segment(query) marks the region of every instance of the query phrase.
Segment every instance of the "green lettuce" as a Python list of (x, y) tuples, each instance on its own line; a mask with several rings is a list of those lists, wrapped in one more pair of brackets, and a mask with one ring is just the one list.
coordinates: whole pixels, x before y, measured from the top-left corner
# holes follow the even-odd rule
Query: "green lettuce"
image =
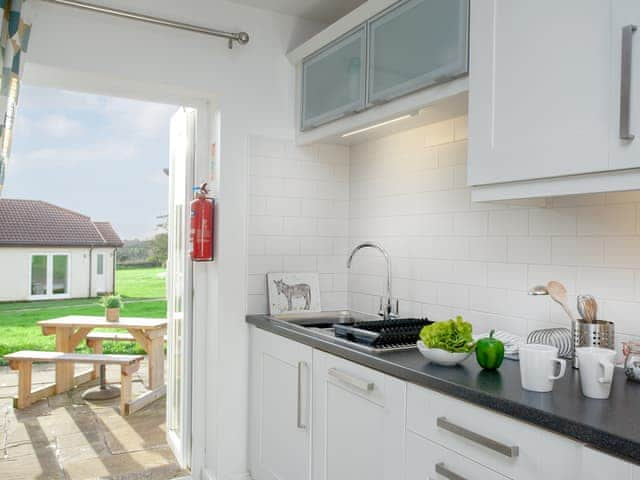
[(423, 328), (420, 333), (420, 337), (426, 347), (433, 348), (437, 348), (451, 352), (471, 352), (475, 346), (472, 335), (472, 325), (464, 321), (461, 316), (457, 316), (455, 320), (452, 319), (445, 321), (436, 322)]

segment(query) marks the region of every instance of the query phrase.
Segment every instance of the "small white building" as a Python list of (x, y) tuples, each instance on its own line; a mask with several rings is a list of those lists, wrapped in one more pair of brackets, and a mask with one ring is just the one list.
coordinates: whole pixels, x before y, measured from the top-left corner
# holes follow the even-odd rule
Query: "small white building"
[(14, 301), (95, 297), (100, 294), (115, 291), (115, 265), (117, 249), (124, 244), (109, 222), (94, 222), (87, 216), (41, 201), (4, 199), (0, 201), (0, 301)]

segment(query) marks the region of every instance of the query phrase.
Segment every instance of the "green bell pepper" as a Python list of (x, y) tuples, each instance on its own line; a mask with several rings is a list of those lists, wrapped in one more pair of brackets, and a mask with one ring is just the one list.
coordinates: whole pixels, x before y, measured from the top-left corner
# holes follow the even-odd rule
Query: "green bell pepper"
[(500, 340), (493, 338), (494, 330), (491, 330), (489, 337), (478, 340), (476, 347), (476, 358), (479, 365), (483, 368), (489, 370), (494, 370), (500, 367), (504, 358), (504, 345)]

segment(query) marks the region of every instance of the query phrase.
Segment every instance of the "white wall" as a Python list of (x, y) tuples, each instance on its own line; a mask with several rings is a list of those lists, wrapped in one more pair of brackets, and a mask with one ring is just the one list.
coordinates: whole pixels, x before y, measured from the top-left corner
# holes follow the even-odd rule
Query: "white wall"
[[(401, 298), (401, 313), (405, 315), (424, 315), (433, 320), (442, 320), (460, 314), (473, 323), (476, 332), (501, 329), (524, 335), (533, 329), (571, 325), (562, 309), (547, 297), (531, 297), (526, 294), (529, 287), (556, 279), (566, 284), (573, 309), (577, 293), (595, 294), (600, 306), (600, 318), (615, 321), (617, 343), (640, 335), (640, 191), (567, 197), (521, 202), (517, 205), (502, 203), (472, 203), (466, 183), (467, 133), (466, 116), (398, 134), (352, 147), (350, 166), (350, 244), (365, 240), (377, 240), (390, 251), (393, 261), (394, 293)], [(368, 253), (371, 262), (355, 262), (349, 280), (350, 305), (356, 310), (377, 311), (378, 298), (384, 291), (384, 265), (376, 253)]]
[(70, 293), (72, 298), (85, 298), (89, 296), (89, 248), (62, 248), (0, 247), (0, 301), (25, 301), (30, 299), (30, 282), (31, 254), (38, 254), (65, 253), (70, 255)]
[[(101, 4), (232, 31), (245, 30), (252, 36), (249, 45), (228, 50), (223, 40), (46, 4), (39, 4), (24, 81), (99, 92), (118, 92), (151, 100), (175, 101), (181, 98), (206, 98), (215, 102), (220, 111), (220, 184), (217, 215), (217, 263), (207, 266), (207, 294), (212, 300), (206, 320), (207, 378), (205, 397), (208, 418), (195, 420), (206, 425), (206, 470), (213, 479), (241, 478), (247, 471), (247, 422), (248, 336), (244, 318), (247, 302), (247, 263), (246, 236), (248, 139), (251, 134), (292, 139), (294, 132), (293, 119), (294, 73), (284, 53), (320, 29), (320, 25), (219, 0), (194, 0), (178, 2), (167, 0), (110, 1), (103, 0)], [(202, 466), (196, 464), (196, 476)]]
[(262, 137), (252, 137), (250, 141), (249, 194), (249, 258), (248, 275), (249, 313), (268, 313), (265, 273), (271, 272), (319, 272), (322, 310), (345, 309), (348, 305), (346, 260), (348, 253), (348, 213), (349, 199), (348, 170), (348, 146), (318, 145), (307, 147), (296, 147), (294, 142)]

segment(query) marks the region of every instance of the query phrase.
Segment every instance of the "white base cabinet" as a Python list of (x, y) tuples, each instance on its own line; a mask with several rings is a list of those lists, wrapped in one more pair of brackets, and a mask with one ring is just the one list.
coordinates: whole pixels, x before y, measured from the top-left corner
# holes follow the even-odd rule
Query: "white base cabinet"
[(251, 326), (250, 396), (250, 467), (253, 480), (507, 480), (604, 480), (640, 480), (640, 467), (588, 447), (570, 439), (506, 416), (401, 380), (352, 362), (267, 332)]
[(406, 439), (406, 480), (426, 480), (437, 479), (458, 480), (462, 479), (469, 480), (504, 480), (508, 478), (481, 465), (453, 451), (443, 447), (407, 430)]
[(313, 418), (313, 447), (312, 459), (314, 480), (339, 480), (356, 479), (379, 480), (398, 480), (403, 453), (404, 411), (406, 384), (397, 379), (354, 363), (319, 351), (314, 351), (313, 364), (314, 379)]
[(306, 480), (310, 478), (311, 443), (310, 438), (311, 369), (312, 361), (312, 348), (256, 328), (251, 328), (250, 401), (250, 469), (254, 480)]
[(407, 429), (420, 436), (454, 451), (507, 477), (528, 480), (548, 479), (569, 480), (576, 478), (575, 466), (580, 458), (580, 444), (569, 439), (509, 418), (505, 416), (471, 404), (413, 385), (409, 385), (407, 396)]

